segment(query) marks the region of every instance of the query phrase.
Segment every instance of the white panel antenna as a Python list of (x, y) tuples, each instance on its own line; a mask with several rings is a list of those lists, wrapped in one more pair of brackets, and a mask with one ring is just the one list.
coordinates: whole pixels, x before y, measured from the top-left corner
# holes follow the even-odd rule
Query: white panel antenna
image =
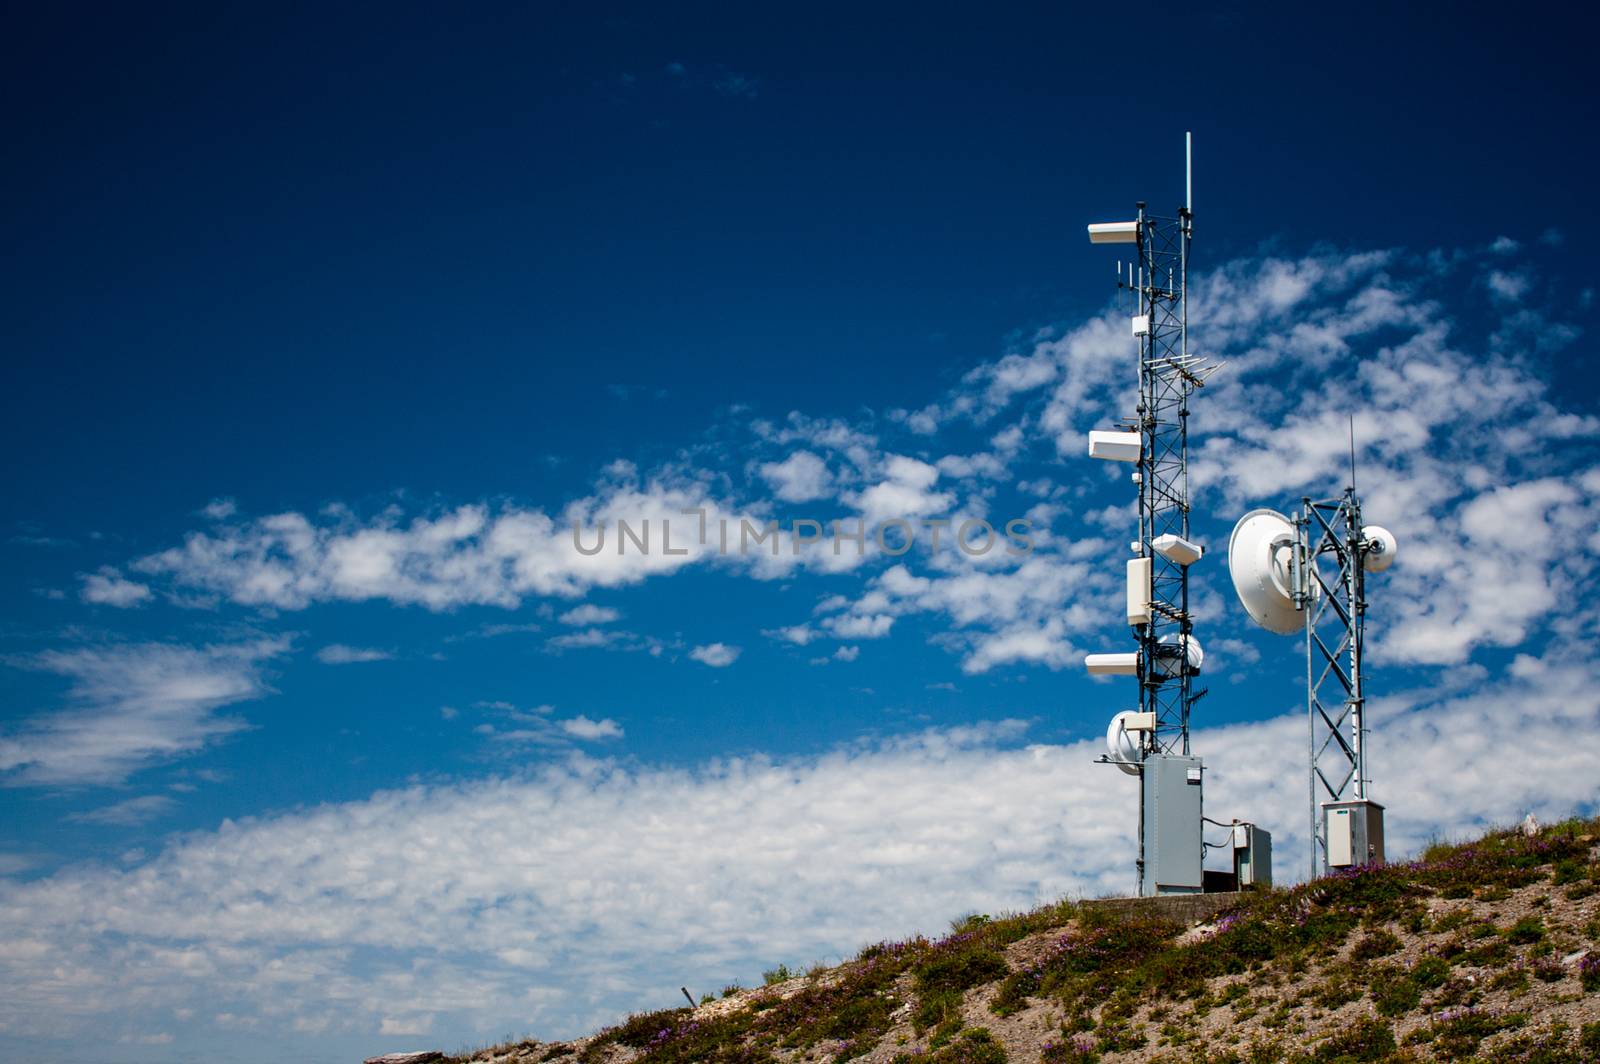
[(1106, 431), (1094, 430), (1089, 433), (1089, 456), (1097, 459), (1130, 462), (1140, 461), (1142, 441), (1140, 434), (1135, 432)]
[(1087, 655), (1085, 659), (1086, 670), (1091, 675), (1138, 675), (1139, 654), (1134, 651), (1124, 653), (1104, 653)]
[(1174, 564), (1188, 566), (1201, 559), (1204, 553), (1203, 547), (1175, 534), (1167, 533), (1152, 539), (1151, 544), (1153, 551)]
[(1091, 243), (1098, 244), (1110, 243), (1119, 244), (1134, 244), (1138, 242), (1141, 222), (1137, 220), (1120, 222), (1089, 224), (1088, 233)]

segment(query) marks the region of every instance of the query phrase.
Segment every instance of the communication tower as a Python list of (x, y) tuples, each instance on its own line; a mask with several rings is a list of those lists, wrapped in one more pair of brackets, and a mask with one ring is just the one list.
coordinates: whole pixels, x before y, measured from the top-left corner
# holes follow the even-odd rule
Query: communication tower
[(1384, 862), (1383, 807), (1370, 799), (1369, 747), (1363, 662), (1367, 574), (1385, 571), (1395, 560), (1398, 540), (1385, 528), (1364, 524), (1352, 470), (1352, 484), (1337, 498), (1318, 500), (1304, 496), (1299, 514), (1292, 518), (1271, 510), (1254, 510), (1239, 520), (1229, 541), (1229, 569), (1242, 605), (1259, 626), (1278, 634), (1304, 633), (1309, 741), (1310, 876), (1342, 867)]
[(1192, 706), (1205, 695), (1192, 687), (1204, 661), (1190, 611), (1189, 567), (1203, 556), (1203, 548), (1191, 539), (1187, 443), (1190, 398), (1221, 365), (1189, 352), (1186, 277), (1192, 238), (1192, 155), (1186, 134), (1186, 197), (1175, 217), (1154, 215), (1140, 201), (1134, 220), (1089, 225), (1091, 243), (1132, 245), (1133, 259), (1118, 263), (1118, 289), (1127, 293), (1131, 336), (1137, 350), (1137, 407), (1115, 430), (1089, 433), (1089, 456), (1134, 464), (1131, 478), (1138, 496), (1138, 531), (1126, 568), (1126, 616), (1137, 650), (1087, 656), (1086, 667), (1092, 675), (1134, 675), (1138, 686), (1138, 709), (1117, 714), (1108, 733), (1109, 762), (1141, 778), (1139, 884), (1140, 894), (1199, 892), (1203, 884), (1201, 761), (1191, 754), (1189, 735)]

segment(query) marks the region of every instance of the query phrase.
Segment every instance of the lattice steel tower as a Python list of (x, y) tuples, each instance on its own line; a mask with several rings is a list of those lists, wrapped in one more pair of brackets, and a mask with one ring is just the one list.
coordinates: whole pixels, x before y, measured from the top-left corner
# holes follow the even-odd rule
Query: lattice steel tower
[(1310, 875), (1333, 868), (1383, 862), (1383, 807), (1370, 800), (1369, 744), (1363, 676), (1364, 627), (1367, 608), (1365, 577), (1368, 570), (1383, 571), (1394, 560), (1395, 538), (1381, 527), (1362, 525), (1361, 503), (1353, 484), (1339, 498), (1326, 500), (1303, 499), (1297, 527), (1292, 584), (1295, 608), (1305, 611), (1310, 769)]
[[(1190, 542), (1187, 431), (1190, 396), (1214, 368), (1187, 352), (1187, 263), (1192, 234), (1191, 213), (1186, 205), (1174, 219), (1148, 215), (1142, 202), (1139, 206), (1139, 254), (1133, 288), (1136, 305), (1133, 328), (1146, 330), (1140, 340), (1139, 404), (1129, 426), (1141, 435), (1141, 456), (1138, 464), (1139, 510), (1138, 562), (1149, 564), (1149, 619), (1134, 629), (1140, 648), (1140, 710), (1156, 716), (1150, 744), (1152, 751), (1188, 755), (1190, 712), (1197, 695), (1192, 688), (1193, 669), (1184, 665), (1197, 655), (1190, 643), (1193, 626), (1189, 608), (1188, 563), (1156, 548), (1158, 543)], [(1142, 570), (1133, 579), (1145, 579)]]
[(1384, 862), (1384, 807), (1370, 798), (1369, 745), (1363, 656), (1367, 602), (1367, 574), (1385, 572), (1397, 558), (1396, 536), (1381, 526), (1363, 524), (1362, 504), (1354, 485), (1354, 431), (1351, 427), (1351, 485), (1338, 497), (1319, 500), (1303, 496), (1300, 511), (1293, 518), (1269, 509), (1255, 509), (1241, 517), (1229, 539), (1229, 570), (1242, 605), (1256, 624), (1279, 635), (1304, 634), (1309, 750), (1310, 874)]
[[(1135, 675), (1139, 686), (1139, 708), (1113, 721), (1113, 763), (1141, 777), (1140, 886), (1145, 894), (1200, 888), (1201, 867), (1199, 761), (1190, 757), (1189, 729), (1192, 705), (1205, 694), (1192, 688), (1202, 660), (1190, 610), (1188, 568), (1202, 556), (1202, 548), (1191, 540), (1187, 431), (1190, 397), (1220, 365), (1190, 353), (1187, 332), (1187, 269), (1192, 238), (1192, 199), (1173, 217), (1155, 216), (1140, 201), (1135, 221), (1090, 225), (1091, 242), (1134, 245), (1135, 260), (1119, 266), (1119, 289), (1129, 294), (1131, 331), (1138, 350), (1138, 400), (1133, 417), (1121, 420), (1122, 431), (1090, 432), (1090, 456), (1136, 463), (1132, 478), (1138, 490), (1138, 532), (1127, 567), (1127, 619), (1139, 649), (1134, 653), (1092, 655), (1085, 661), (1091, 673)], [(1157, 835), (1182, 841), (1174, 857)], [(1160, 781), (1168, 777), (1197, 786), (1176, 788)], [(1125, 754), (1116, 755), (1119, 734), (1125, 734)], [(1156, 875), (1155, 864), (1164, 863), (1168, 871)]]

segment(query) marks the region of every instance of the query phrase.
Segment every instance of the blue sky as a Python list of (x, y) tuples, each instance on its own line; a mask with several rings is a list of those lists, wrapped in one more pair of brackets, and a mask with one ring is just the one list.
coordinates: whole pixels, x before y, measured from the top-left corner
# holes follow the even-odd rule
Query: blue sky
[[(1127, 412), (1133, 350), (1113, 301), (1113, 257), (1083, 239), (1084, 224), (1179, 203), (1183, 130), (1196, 134), (1194, 344), (1230, 364), (1194, 404), (1197, 531), (1216, 550), (1239, 513), (1342, 487), (1346, 416), (1355, 411), (1367, 512), (1401, 536), (1401, 561), (1374, 586), (1375, 786), (1401, 847), (1496, 821), (1594, 808), (1595, 655), (1571, 598), (1596, 569), (1599, 414), (1590, 373), (1593, 219), (1581, 32), (1553, 34), (1538, 13), (1315, 17), (1266, 8), (1171, 9), (1192, 60), (1139, 60), (1129, 13), (1063, 6), (1050, 13), (618, 11), (604, 17), (496, 8), (443, 24), (432, 11), (13, 13), (7, 35), (6, 279), (0, 732), (0, 974), (0, 1043), (35, 1060), (67, 1059), (90, 1036), (118, 1060), (343, 1060), (368, 1051), (578, 1033), (624, 1012), (854, 949), (971, 911), (1129, 887), (1134, 797), (1126, 780), (1092, 764), (1106, 720), (1133, 692), (1080, 674), (1083, 653), (1126, 648), (1117, 572), (1131, 525), (1127, 485), (1084, 455), (1083, 434)], [(1249, 629), (1214, 555), (1194, 572), (1207, 665), (1195, 747), (1209, 761), (1208, 813), (1261, 819), (1277, 835), (1281, 876), (1301, 875), (1304, 729), (1295, 645)], [(933, 552), (757, 556), (576, 554), (569, 524), (672, 518), (695, 506), (737, 520), (1029, 519), (1030, 554)]]

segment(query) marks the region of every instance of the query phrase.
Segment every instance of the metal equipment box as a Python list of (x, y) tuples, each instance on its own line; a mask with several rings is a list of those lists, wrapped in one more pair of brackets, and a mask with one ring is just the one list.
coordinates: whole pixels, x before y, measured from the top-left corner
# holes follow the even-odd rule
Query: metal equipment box
[(1248, 823), (1234, 825), (1233, 833), (1234, 869), (1237, 889), (1242, 889), (1254, 885), (1270, 887), (1272, 883), (1272, 845), (1270, 832)]
[(1325, 846), (1325, 870), (1365, 865), (1380, 865), (1384, 863), (1383, 806), (1367, 800), (1322, 803)]
[(1203, 889), (1202, 784), (1203, 767), (1201, 758), (1155, 754), (1145, 758), (1141, 767), (1143, 852), (1144, 858), (1141, 880), (1141, 895), (1200, 893)]

